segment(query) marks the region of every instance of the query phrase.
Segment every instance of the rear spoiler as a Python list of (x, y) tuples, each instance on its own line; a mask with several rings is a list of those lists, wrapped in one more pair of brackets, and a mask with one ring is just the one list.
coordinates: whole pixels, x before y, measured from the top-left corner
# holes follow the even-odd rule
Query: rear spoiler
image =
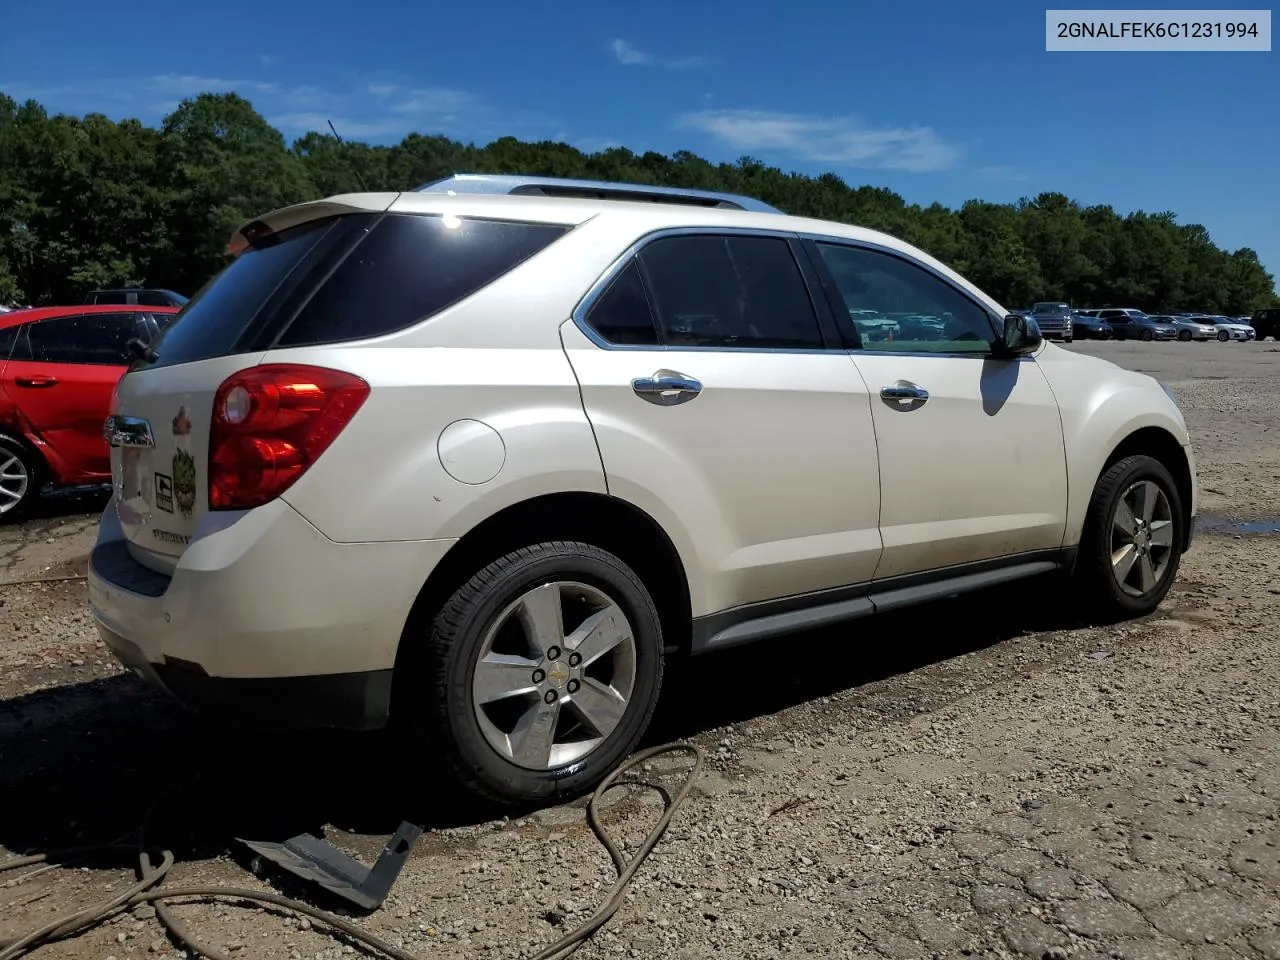
[(263, 245), (272, 236), (292, 227), (314, 220), (351, 213), (385, 212), (399, 196), (399, 192), (344, 194), (317, 201), (311, 201), (278, 209), (241, 225), (232, 234), (226, 251), (234, 258), (252, 247)]

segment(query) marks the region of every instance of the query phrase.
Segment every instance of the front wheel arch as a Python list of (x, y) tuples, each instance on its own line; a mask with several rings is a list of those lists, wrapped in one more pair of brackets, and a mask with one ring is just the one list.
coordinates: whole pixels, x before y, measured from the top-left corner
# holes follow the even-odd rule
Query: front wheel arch
[(1092, 481), (1091, 491), (1114, 464), (1130, 456), (1145, 455), (1160, 462), (1171, 474), (1177, 487), (1183, 516), (1183, 542), (1180, 548), (1185, 552), (1190, 543), (1192, 533), (1194, 486), (1190, 464), (1186, 453), (1178, 439), (1170, 432), (1160, 427), (1144, 427), (1128, 435), (1113, 448)]

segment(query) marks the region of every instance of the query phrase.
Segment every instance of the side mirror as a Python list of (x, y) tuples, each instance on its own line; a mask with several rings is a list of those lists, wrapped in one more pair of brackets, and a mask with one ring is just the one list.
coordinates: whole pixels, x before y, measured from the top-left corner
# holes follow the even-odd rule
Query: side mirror
[(1040, 347), (1044, 339), (1037, 325), (1027, 317), (1015, 314), (1005, 316), (999, 354), (1006, 357), (1015, 357), (1030, 354)]

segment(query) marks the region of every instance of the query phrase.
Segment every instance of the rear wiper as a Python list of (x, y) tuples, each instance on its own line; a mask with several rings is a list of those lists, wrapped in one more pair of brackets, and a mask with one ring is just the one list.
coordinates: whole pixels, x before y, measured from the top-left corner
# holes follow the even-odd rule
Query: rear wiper
[(158, 361), (159, 357), (158, 353), (150, 346), (139, 338), (132, 338), (126, 344), (128, 351), (137, 359), (142, 360), (148, 363), (154, 363)]

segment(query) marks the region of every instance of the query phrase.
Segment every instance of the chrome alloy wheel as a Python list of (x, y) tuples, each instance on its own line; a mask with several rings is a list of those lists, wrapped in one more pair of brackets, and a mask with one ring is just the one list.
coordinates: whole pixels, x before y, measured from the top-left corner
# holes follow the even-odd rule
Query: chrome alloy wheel
[(7, 513), (22, 501), (26, 496), (30, 483), (29, 471), (20, 458), (4, 450), (0, 455), (4, 458), (0, 465), (0, 514)]
[(632, 627), (619, 605), (597, 588), (579, 582), (559, 581), (538, 586), (521, 595), (498, 615), (483, 638), (472, 678), (472, 700), (480, 729), (489, 745), (507, 760), (527, 769), (543, 771), (577, 762), (602, 744), (617, 727), (627, 709), (636, 679), (637, 651)]
[(1110, 543), (1112, 569), (1116, 582), (1125, 593), (1135, 597), (1141, 597), (1151, 592), (1161, 583), (1173, 556), (1175, 528), (1169, 499), (1159, 485), (1149, 480), (1141, 480), (1130, 486), (1119, 499), (1113, 518)]

